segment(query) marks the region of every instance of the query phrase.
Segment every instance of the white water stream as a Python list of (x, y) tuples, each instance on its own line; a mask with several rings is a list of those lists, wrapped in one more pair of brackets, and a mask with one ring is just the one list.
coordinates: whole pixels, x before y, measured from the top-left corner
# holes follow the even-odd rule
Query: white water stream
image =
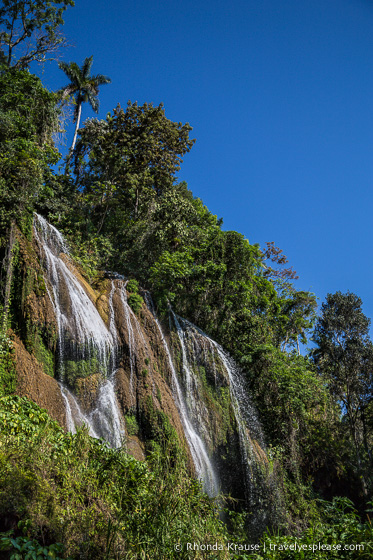
[[(107, 328), (96, 308), (75, 276), (65, 262), (68, 258), (68, 250), (63, 237), (60, 232), (39, 215), (35, 215), (34, 229), (35, 237), (45, 257), (44, 265), (47, 277), (52, 288), (53, 295), (48, 291), (56, 316), (58, 327), (59, 367), (61, 392), (66, 406), (66, 422), (69, 430), (75, 433), (76, 427), (86, 424), (92, 436), (104, 438), (114, 447), (121, 446), (124, 435), (124, 430), (114, 389), (115, 375), (115, 361), (117, 345), (117, 335), (115, 329), (113, 316), (110, 317), (110, 329)], [(95, 408), (88, 413), (83, 413), (75, 397), (63, 382), (67, 363), (79, 363), (79, 361), (90, 367), (97, 369), (102, 379)], [(113, 313), (112, 298), (113, 286), (109, 303), (110, 311)]]
[[(199, 392), (198, 386), (199, 382), (198, 378), (194, 371), (195, 367), (198, 362), (197, 351), (206, 357), (206, 348), (209, 348), (212, 359), (212, 372), (216, 382), (216, 363), (220, 362), (223, 366), (229, 381), (229, 387), (232, 405), (238, 429), (241, 453), (245, 475), (245, 489), (247, 497), (251, 504), (259, 501), (256, 495), (258, 467), (258, 455), (253, 446), (254, 439), (261, 450), (265, 449), (263, 433), (254, 407), (249, 396), (242, 373), (232, 359), (217, 342), (213, 340), (200, 329), (188, 321), (178, 316), (171, 310), (174, 322), (182, 350), (184, 381), (188, 391), (189, 405), (194, 412), (196, 420), (200, 421), (196, 413), (200, 407), (198, 396)], [(203, 417), (203, 412), (199, 416)]]
[(217, 478), (208, 455), (204, 444), (201, 438), (196, 431), (193, 426), (189, 416), (187, 407), (178, 379), (169, 348), (161, 327), (156, 315), (152, 301), (149, 294), (146, 294), (146, 302), (149, 309), (152, 313), (161, 337), (162, 343), (166, 352), (170, 369), (172, 374), (172, 390), (175, 403), (179, 412), (185, 435), (192, 457), (198, 478), (202, 481), (205, 491), (212, 497), (217, 496), (219, 492), (219, 486)]

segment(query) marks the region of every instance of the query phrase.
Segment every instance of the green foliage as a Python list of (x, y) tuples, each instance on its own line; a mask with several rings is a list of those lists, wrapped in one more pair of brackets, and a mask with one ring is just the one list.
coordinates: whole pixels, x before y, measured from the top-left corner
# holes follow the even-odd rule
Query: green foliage
[[(129, 101), (126, 112), (119, 106), (113, 111), (113, 115), (108, 114), (106, 122), (91, 120), (80, 133), (80, 139), (77, 145), (75, 160), (77, 173), (86, 195), (96, 201), (96, 213), (99, 224), (109, 211), (113, 216), (126, 207), (133, 218), (137, 219), (144, 211), (149, 201), (160, 195), (173, 185), (175, 173), (180, 169), (181, 156), (190, 150), (194, 142), (188, 138), (191, 128), (188, 124), (174, 123), (165, 117), (163, 106), (155, 107), (151, 104), (138, 105)], [(96, 149), (100, 144), (100, 150)]]
[(162, 403), (162, 395), (160, 390), (158, 386), (157, 385), (156, 391), (156, 395), (158, 400), (161, 405)]
[(134, 293), (130, 293), (129, 297), (128, 298), (128, 303), (131, 308), (134, 312), (134, 313), (138, 313), (141, 308), (143, 303), (143, 299), (141, 295), (139, 294)]
[(42, 427), (50, 427), (50, 441), (56, 444), (62, 441), (64, 432), (57, 422), (52, 421), (45, 410), (41, 409), (34, 403), (25, 397), (14, 396), (0, 397), (0, 430), (2, 438), (9, 439), (15, 438), (13, 441), (17, 443), (25, 442), (29, 439), (37, 435)]
[(128, 413), (125, 417), (127, 432), (129, 436), (131, 436), (138, 435), (139, 431), (139, 426), (137, 422), (136, 416), (132, 413)]
[[(213, 501), (203, 494), (199, 483), (189, 477), (183, 464), (173, 452), (169, 453), (167, 445), (159, 443), (149, 458), (148, 464), (139, 462), (121, 450), (110, 449), (104, 443), (89, 437), (86, 430), (81, 430), (75, 435), (67, 434), (48, 417), (47, 413), (25, 398), (9, 397), (0, 399), (0, 517), (20, 518), (14, 539), (21, 547), (27, 543), (16, 534), (22, 530), (27, 541), (44, 542), (43, 549), (59, 553), (56, 542), (64, 542), (65, 553), (75, 559), (96, 559), (121, 558), (131, 560), (149, 557), (155, 560), (189, 558), (187, 552), (177, 552), (174, 547), (175, 543), (196, 542), (225, 542), (226, 534)], [(34, 542), (26, 546), (36, 549), (38, 545)], [(203, 558), (203, 552), (195, 554), (196, 559)], [(226, 554), (220, 554), (217, 558), (225, 558)]]
[(7, 551), (10, 553), (9, 560), (63, 560), (63, 557), (59, 555), (64, 552), (64, 546), (61, 544), (52, 544), (48, 546), (42, 545), (35, 540), (31, 540), (20, 536), (14, 539), (10, 536), (2, 535), (0, 534), (0, 550)]
[(132, 279), (127, 282), (126, 287), (127, 292), (134, 294), (136, 294), (138, 293), (139, 285), (137, 280), (133, 279)]
[[(141, 106), (129, 103), (126, 112), (119, 107), (104, 121), (88, 120), (81, 131), (75, 152), (76, 193), (73, 213), (65, 217), (64, 226), (75, 230), (84, 240), (92, 237), (106, 237), (114, 248), (111, 268), (121, 271), (125, 262), (126, 274), (142, 279), (139, 271), (147, 271), (154, 258), (150, 253), (150, 247), (160, 254), (156, 247), (159, 242), (157, 230), (162, 205), (167, 203), (167, 192), (172, 197), (175, 179), (183, 155), (190, 150), (193, 143), (189, 138), (191, 128), (188, 124), (174, 123), (165, 117), (163, 106), (155, 107), (148, 104)], [(164, 234), (161, 227), (159, 235)]]
[(308, 529), (298, 536), (293, 537), (272, 533), (268, 531), (262, 540), (261, 545), (262, 551), (265, 547), (265, 554), (255, 554), (249, 557), (258, 560), (268, 559), (273, 560), (305, 560), (312, 556), (317, 560), (344, 559), (348, 560), (370, 558), (373, 553), (373, 528), (368, 515), (366, 523), (362, 523), (351, 501), (346, 498), (336, 498), (331, 502), (320, 502), (321, 510), (321, 518), (310, 525)]
[(338, 292), (334, 294), (328, 294), (325, 302), (322, 306), (322, 314), (318, 321), (313, 338), (318, 347), (313, 352), (314, 360), (327, 379), (333, 392), (346, 408), (350, 419), (356, 414), (354, 407), (364, 408), (373, 397), (372, 390), (373, 376), (372, 378), (373, 347), (369, 337), (370, 320), (364, 315), (361, 308), (363, 302), (355, 294)]
[(362, 482), (363, 492), (367, 495), (367, 484), (373, 488), (373, 481), (370, 475), (373, 464), (371, 453), (373, 441), (373, 428), (367, 420), (370, 405), (373, 401), (373, 345), (369, 337), (370, 320), (362, 313), (362, 300), (354, 294), (337, 292), (333, 294), (328, 294), (322, 306), (322, 312), (315, 329), (313, 340), (317, 345), (312, 354), (318, 370), (328, 385), (332, 394), (341, 405), (343, 414), (349, 429), (356, 456), (356, 467)]
[(42, 339), (39, 333), (37, 333), (34, 348), (34, 352), (35, 356), (39, 362), (43, 365), (43, 372), (50, 376), (54, 378), (55, 372), (55, 363), (54, 352), (48, 348), (47, 348)]
[(98, 373), (105, 373), (101, 371), (100, 361), (96, 357), (92, 356), (90, 359), (73, 361), (74, 360), (66, 360), (64, 363), (64, 370), (65, 380), (70, 387), (74, 388), (77, 378), (86, 378)]
[(14, 393), (16, 386), (16, 371), (15, 367), (13, 343), (7, 334), (0, 333), (0, 397)]
[(91, 282), (97, 278), (98, 269), (106, 264), (108, 264), (113, 253), (113, 248), (110, 241), (106, 238), (102, 236), (91, 236), (89, 239), (83, 240), (79, 234), (75, 234), (73, 230), (68, 230), (66, 233), (72, 252), (74, 259), (80, 266), (83, 272)]
[(62, 17), (64, 12), (69, 5), (74, 6), (73, 0), (3, 0), (0, 10), (0, 24), (3, 29), (0, 33), (0, 62), (2, 67), (22, 69), (28, 68), (32, 61), (45, 62), (65, 41), (58, 28), (64, 23)]
[(42, 197), (53, 196), (53, 193), (44, 182), (45, 178), (51, 173), (49, 166), (57, 162), (59, 153), (54, 149), (50, 135), (58, 129), (58, 112), (55, 106), (56, 99), (55, 95), (44, 88), (38, 78), (26, 71), (11, 70), (0, 75), (0, 236), (4, 234), (14, 220), (24, 233), (29, 233), (32, 225), (32, 216), (35, 206)]
[(305, 521), (310, 515), (311, 502), (309, 481), (320, 491), (343, 486), (342, 481), (345, 475), (343, 462), (346, 458), (344, 429), (339, 428), (339, 417), (338, 410), (331, 398), (322, 379), (318, 374), (309, 359), (295, 354), (286, 354), (278, 349), (268, 348), (253, 367), (250, 383), (251, 390), (261, 414), (264, 429), (271, 446), (269, 453), (282, 484), (284, 496), (290, 516), (288, 520), (293, 525), (303, 527)]

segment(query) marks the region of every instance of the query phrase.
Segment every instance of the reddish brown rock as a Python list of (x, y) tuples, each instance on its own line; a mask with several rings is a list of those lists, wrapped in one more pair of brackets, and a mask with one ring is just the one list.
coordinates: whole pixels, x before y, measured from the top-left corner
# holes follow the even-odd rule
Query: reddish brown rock
[(43, 373), (42, 367), (34, 356), (30, 355), (26, 350), (22, 342), (14, 335), (14, 341), (17, 381), (16, 393), (21, 396), (25, 396), (33, 401), (42, 408), (46, 409), (51, 417), (58, 422), (61, 426), (66, 427), (65, 414), (65, 406), (58, 382), (49, 376)]

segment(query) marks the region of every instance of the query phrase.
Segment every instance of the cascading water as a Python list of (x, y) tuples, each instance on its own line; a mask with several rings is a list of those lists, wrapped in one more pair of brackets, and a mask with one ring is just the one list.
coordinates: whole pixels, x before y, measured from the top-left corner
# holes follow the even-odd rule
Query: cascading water
[(201, 438), (197, 433), (193, 426), (189, 417), (187, 407), (185, 401), (178, 379), (169, 348), (161, 327), (156, 315), (153, 303), (148, 293), (144, 296), (149, 309), (152, 313), (161, 337), (162, 343), (166, 352), (170, 369), (172, 374), (172, 388), (174, 400), (180, 415), (185, 434), (193, 460), (197, 475), (203, 483), (205, 491), (212, 497), (217, 496), (219, 491), (218, 481), (205, 447)]
[(60, 385), (61, 389), (61, 393), (63, 397), (65, 403), (66, 415), (66, 422), (68, 431), (76, 434), (76, 426), (80, 427), (84, 424), (88, 425), (89, 433), (92, 437), (98, 438), (99, 437), (96, 433), (89, 419), (82, 411), (76, 399), (72, 393), (68, 389), (62, 385)]
[(233, 360), (223, 349), (219, 344), (214, 341), (200, 329), (188, 321), (178, 316), (171, 310), (172, 315), (182, 351), (184, 382), (188, 392), (188, 413), (194, 412), (193, 420), (200, 422), (204, 416), (203, 412), (195, 412), (201, 409), (198, 396), (199, 379), (195, 372), (198, 361), (197, 353), (204, 357), (205, 363), (207, 354), (209, 351), (212, 373), (216, 382), (216, 364), (220, 364), (224, 369), (229, 382), (229, 388), (232, 406), (238, 429), (242, 461), (245, 474), (245, 487), (246, 499), (250, 506), (250, 510), (256, 512), (251, 523), (257, 527), (265, 527), (267, 521), (268, 509), (265, 503), (266, 484), (263, 466), (263, 462), (266, 463), (265, 446), (262, 429), (255, 410), (246, 388), (243, 375)]
[(120, 447), (123, 443), (125, 435), (123, 424), (117, 403), (114, 386), (115, 378), (115, 370), (112, 374), (100, 388), (96, 406), (89, 416), (90, 425), (92, 425), (97, 433), (114, 447)]
[[(52, 289), (53, 294), (48, 291), (55, 313), (58, 327), (59, 369), (61, 381), (61, 392), (66, 405), (66, 417), (69, 430), (73, 431), (83, 423), (87, 424), (91, 435), (95, 437), (102, 437), (114, 447), (120, 446), (124, 436), (124, 430), (119, 411), (114, 389), (114, 385), (117, 339), (112, 316), (110, 320), (110, 329), (107, 328), (96, 308), (75, 276), (65, 262), (68, 257), (68, 249), (60, 232), (39, 215), (35, 215), (34, 228), (35, 237), (45, 258), (44, 265), (47, 277)], [(66, 382), (71, 382), (73, 375), (84, 377), (88, 372), (95, 373), (101, 378), (96, 405), (88, 415), (83, 413), (76, 399), (66, 386)]]
[(171, 310), (172, 315), (179, 339), (182, 352), (182, 359), (183, 379), (185, 386), (186, 400), (189, 414), (195, 426), (197, 426), (205, 442), (209, 438), (208, 411), (206, 405), (199, 397), (201, 390), (199, 376), (196, 374), (194, 366), (196, 361), (195, 358), (195, 341), (191, 340), (192, 345), (187, 344), (186, 338), (188, 334), (186, 330), (181, 328), (178, 318), (175, 313)]
[(62, 379), (64, 375), (64, 365), (69, 356), (77, 360), (93, 360), (106, 371), (114, 344), (112, 335), (108, 330), (97, 310), (79, 282), (60, 255), (68, 255), (66, 244), (60, 232), (42, 217), (36, 214), (36, 221), (34, 229), (36, 239), (44, 254), (46, 271), (53, 291), (52, 301), (56, 313), (59, 335), (60, 361), (60, 371)]
[(125, 283), (121, 281), (120, 288), (120, 296), (122, 304), (127, 327), (128, 337), (129, 358), (130, 362), (130, 389), (132, 405), (134, 405), (136, 401), (134, 391), (134, 374), (136, 362), (135, 344), (135, 340), (131, 321), (130, 312), (130, 308), (127, 301), (127, 294), (125, 286)]
[[(130, 369), (131, 373), (130, 380), (130, 391), (134, 400), (133, 377), (136, 361), (136, 357), (141, 349), (136, 346), (136, 341), (133, 330), (133, 324), (135, 327), (138, 338), (141, 342), (142, 349), (147, 355), (148, 361), (150, 361), (150, 356), (149, 347), (144, 335), (140, 324), (136, 316), (128, 303), (126, 287), (128, 282), (119, 281), (121, 303), (123, 308), (127, 326), (129, 345)], [(150, 370), (150, 375), (152, 383), (153, 395), (156, 393), (155, 384), (152, 370)]]
[[(54, 308), (58, 329), (58, 364), (61, 392), (65, 403), (67, 427), (74, 433), (77, 427), (86, 424), (92, 437), (102, 437), (114, 447), (119, 447), (123, 442), (124, 428), (115, 393), (115, 374), (119, 359), (121, 345), (115, 320), (113, 298), (119, 296), (123, 309), (124, 325), (127, 331), (130, 372), (130, 406), (136, 406), (135, 377), (139, 352), (149, 356), (151, 352), (140, 325), (127, 300), (126, 284), (122, 277), (116, 276), (112, 281), (108, 302), (109, 316), (108, 328), (75, 274), (69, 261), (68, 250), (60, 232), (40, 216), (36, 215), (34, 223), (35, 238), (38, 243), (44, 266), (46, 279), (46, 288)], [(217, 390), (222, 381), (229, 386), (232, 407), (237, 424), (246, 481), (246, 493), (251, 511), (255, 510), (255, 517), (264, 519), (266, 514), (261, 502), (258, 463), (266, 461), (262, 431), (244, 384), (243, 376), (233, 361), (218, 344), (199, 329), (171, 311), (181, 350), (182, 371), (178, 374), (168, 345), (156, 315), (149, 295), (146, 296), (147, 304), (152, 313), (166, 353), (171, 375), (171, 389), (198, 477), (202, 480), (206, 492), (211, 496), (219, 495), (219, 483), (207, 451), (214, 445), (209, 422), (209, 411), (202, 397), (201, 374), (209, 368), (209, 377)], [(98, 383), (94, 406), (89, 406), (89, 412), (83, 411), (77, 399), (67, 386), (74, 387), (75, 378), (83, 379), (89, 375)], [(156, 388), (153, 380), (153, 393)]]

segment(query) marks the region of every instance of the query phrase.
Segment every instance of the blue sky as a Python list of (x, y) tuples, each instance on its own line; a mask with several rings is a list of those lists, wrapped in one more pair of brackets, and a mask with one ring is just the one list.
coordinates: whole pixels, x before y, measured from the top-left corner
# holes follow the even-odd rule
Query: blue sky
[[(119, 1), (77, 0), (75, 7), (66, 11), (64, 32), (73, 47), (63, 52), (62, 59), (79, 63), (87, 56), (94, 55), (92, 72), (110, 75), (113, 84), (101, 87), (101, 119), (120, 102), (123, 107), (128, 101), (164, 103), (167, 118), (190, 123), (197, 142), (185, 159), (179, 175), (213, 212), (224, 219), (224, 228), (240, 231), (253, 243), (272, 241), (281, 247), (300, 276), (296, 288), (314, 291), (322, 302), (327, 292), (354, 291), (364, 300), (364, 313), (373, 318), (372, 262), (373, 160), (373, 0), (233, 0), (229, 3), (221, 0), (199, 0)], [(66, 84), (66, 78), (55, 64), (48, 64), (40, 75), (47, 86), (54, 90)], [(94, 116), (90, 108), (84, 107), (83, 119)], [(70, 124), (68, 141), (74, 129)]]

